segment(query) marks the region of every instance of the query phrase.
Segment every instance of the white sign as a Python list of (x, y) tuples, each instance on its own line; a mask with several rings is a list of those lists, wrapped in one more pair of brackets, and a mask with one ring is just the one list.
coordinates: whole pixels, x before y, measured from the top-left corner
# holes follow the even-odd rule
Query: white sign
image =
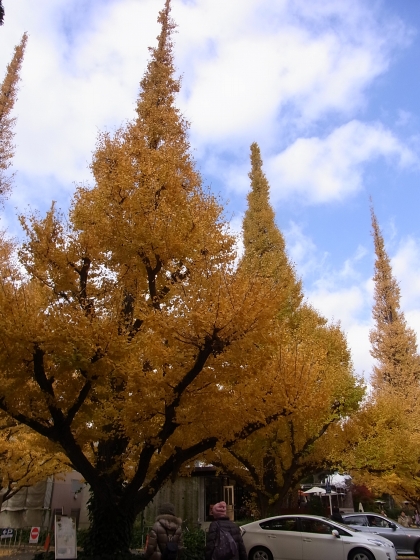
[(38, 543), (38, 541), (40, 533), (40, 527), (32, 527), (30, 532), (29, 543)]
[(75, 518), (62, 515), (55, 515), (55, 559), (70, 559), (72, 560), (77, 558), (76, 522)]

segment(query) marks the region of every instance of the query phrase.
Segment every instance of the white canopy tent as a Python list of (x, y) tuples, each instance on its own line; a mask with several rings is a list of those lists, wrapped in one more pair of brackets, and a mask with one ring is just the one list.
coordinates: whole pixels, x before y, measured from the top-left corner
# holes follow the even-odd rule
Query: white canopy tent
[(317, 487), (313, 487), (308, 490), (303, 492), (305, 494), (325, 494), (326, 492), (327, 491), (323, 488)]

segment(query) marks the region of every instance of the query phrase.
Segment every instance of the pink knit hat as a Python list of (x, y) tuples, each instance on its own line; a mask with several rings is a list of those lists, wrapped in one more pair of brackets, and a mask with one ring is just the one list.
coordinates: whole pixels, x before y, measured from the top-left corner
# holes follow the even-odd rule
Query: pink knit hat
[(220, 502), (215, 504), (212, 509), (212, 514), (215, 519), (226, 517), (226, 503), (223, 501)]

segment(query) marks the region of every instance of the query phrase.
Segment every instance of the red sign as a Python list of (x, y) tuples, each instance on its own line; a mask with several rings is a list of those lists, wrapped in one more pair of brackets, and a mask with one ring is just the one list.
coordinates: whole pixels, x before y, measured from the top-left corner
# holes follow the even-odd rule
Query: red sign
[(38, 543), (39, 536), (40, 532), (40, 527), (32, 527), (30, 533), (29, 543)]

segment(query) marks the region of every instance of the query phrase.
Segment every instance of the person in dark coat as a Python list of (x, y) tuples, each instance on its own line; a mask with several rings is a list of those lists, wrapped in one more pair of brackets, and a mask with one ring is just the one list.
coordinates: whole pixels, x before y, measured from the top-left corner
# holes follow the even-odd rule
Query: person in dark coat
[(149, 533), (147, 540), (146, 548), (144, 556), (145, 560), (160, 560), (162, 552), (164, 551), (169, 540), (177, 543), (180, 550), (183, 544), (182, 537), (182, 520), (175, 516), (175, 509), (172, 503), (164, 503), (158, 507), (158, 515), (154, 524)]
[(330, 516), (331, 520), (342, 523), (344, 524), (345, 522), (342, 517), (338, 507), (337, 506), (333, 506), (332, 511), (332, 515)]
[(234, 560), (247, 560), (247, 555), (240, 530), (238, 526), (230, 520), (226, 513), (226, 503), (223, 501), (214, 505), (212, 509), (212, 513), (214, 520), (210, 525), (209, 528), (206, 541), (205, 556), (205, 560), (211, 560), (215, 549), (219, 528), (221, 526), (226, 530), (228, 530), (237, 545), (237, 554)]

